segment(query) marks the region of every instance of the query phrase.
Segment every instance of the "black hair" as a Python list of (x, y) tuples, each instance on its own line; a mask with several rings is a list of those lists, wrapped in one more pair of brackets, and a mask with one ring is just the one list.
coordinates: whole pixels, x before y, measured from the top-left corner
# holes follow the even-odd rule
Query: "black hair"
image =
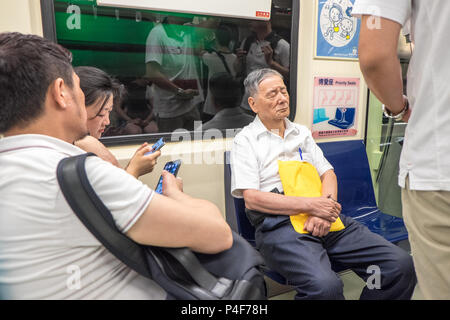
[(85, 96), (85, 105), (88, 107), (95, 103), (98, 99), (103, 98), (103, 101), (99, 110), (96, 116), (100, 114), (106, 103), (112, 95), (115, 106), (120, 104), (125, 93), (124, 86), (119, 83), (119, 81), (112, 77), (102, 70), (95, 67), (87, 66), (74, 67), (75, 72), (80, 79), (80, 86)]
[(34, 35), (26, 35), (16, 32), (0, 33), (0, 133), (3, 133), (16, 126), (23, 126), (37, 118), (43, 113), (45, 100), (49, 86), (58, 78), (62, 78), (69, 87), (73, 89), (73, 81), (72, 54), (68, 50), (57, 44), (41, 37)]
[(223, 46), (227, 47), (229, 44), (232, 38), (232, 33), (231, 29), (227, 26), (223, 24), (220, 24), (216, 31), (215, 30), (217, 42), (222, 46)]
[(233, 76), (226, 72), (216, 73), (217, 74), (212, 75), (209, 81), (209, 86), (214, 102), (218, 107), (223, 108), (230, 108), (237, 107), (241, 99), (241, 85), (238, 81), (233, 78)]

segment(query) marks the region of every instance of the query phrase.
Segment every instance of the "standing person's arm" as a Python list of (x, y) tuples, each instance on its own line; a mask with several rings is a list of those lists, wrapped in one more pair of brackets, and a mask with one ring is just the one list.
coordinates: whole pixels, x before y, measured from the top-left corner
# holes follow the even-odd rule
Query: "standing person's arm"
[(198, 90), (190, 89), (182, 89), (178, 87), (178, 86), (168, 79), (166, 75), (162, 72), (161, 67), (157, 62), (151, 61), (152, 62), (147, 62), (146, 67), (146, 77), (148, 81), (152, 82), (159, 87), (166, 90), (173, 92), (178, 98), (188, 100), (199, 94), (198, 93)]
[[(398, 40), (402, 26), (398, 22), (380, 17), (376, 17), (379, 21), (379, 28), (373, 26), (368, 19), (372, 17), (368, 15), (362, 15), (359, 43), (359, 57), (360, 67), (369, 88), (394, 116), (399, 113), (405, 108), (406, 100), (403, 96), (403, 88), (401, 68), (397, 53)], [(407, 120), (409, 112), (403, 118)]]

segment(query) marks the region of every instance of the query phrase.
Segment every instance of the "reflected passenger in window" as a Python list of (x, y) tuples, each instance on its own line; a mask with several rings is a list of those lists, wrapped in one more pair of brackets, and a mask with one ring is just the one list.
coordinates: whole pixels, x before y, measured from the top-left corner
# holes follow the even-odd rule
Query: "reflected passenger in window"
[[(211, 94), (211, 99), (216, 111), (216, 115), (209, 121), (202, 125), (202, 130), (215, 129), (219, 129), (240, 128), (244, 127), (253, 121), (254, 117), (245, 113), (239, 105), (241, 98), (241, 85), (228, 73), (216, 73), (211, 78), (209, 82), (209, 86)], [(200, 127), (196, 129), (200, 131)]]
[(158, 119), (159, 132), (171, 132), (179, 128), (193, 130), (194, 120), (200, 120), (200, 115), (197, 105), (204, 100), (198, 74), (196, 57), (194, 52), (193, 39), (193, 27), (184, 25), (191, 21), (191, 17), (180, 14), (165, 17), (161, 24), (157, 24), (149, 33), (146, 43), (146, 75), (153, 83), (150, 87), (147, 94), (154, 108), (154, 112)]
[[(233, 78), (236, 77), (236, 72), (234, 66), (237, 58), (235, 54), (231, 52), (229, 47), (232, 35), (229, 27), (221, 24), (215, 32), (215, 40), (214, 47), (202, 54), (202, 61), (208, 68), (208, 81), (210, 81), (213, 75), (224, 72), (229, 73)], [(212, 100), (211, 90), (209, 86), (203, 112), (211, 117), (216, 114), (216, 109)], [(237, 104), (232, 105), (237, 107)]]

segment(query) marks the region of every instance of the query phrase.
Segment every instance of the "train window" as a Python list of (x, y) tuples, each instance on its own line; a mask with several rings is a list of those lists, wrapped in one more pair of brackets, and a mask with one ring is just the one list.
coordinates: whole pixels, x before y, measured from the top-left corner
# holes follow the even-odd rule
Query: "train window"
[(101, 69), (113, 76), (123, 84), (126, 93), (120, 105), (115, 105), (110, 117), (110, 122), (101, 139), (106, 145), (128, 142), (151, 141), (163, 136), (168, 136), (175, 131), (185, 130), (191, 133), (211, 129), (217, 129), (224, 134), (242, 127), (251, 122), (254, 116), (248, 105), (243, 88), (243, 80), (247, 73), (257, 68), (270, 67), (279, 71), (284, 77), (291, 95), (291, 119), (295, 114), (296, 62), (292, 58), (296, 53), (298, 30), (298, 1), (286, 0), (272, 0), (272, 19), (266, 22), (216, 16), (212, 17), (170, 12), (162, 12), (97, 6), (95, 1), (52, 0), (52, 17), (44, 14), (44, 28), (47, 19), (54, 18), (55, 40), (73, 53), (73, 66), (93, 66)]

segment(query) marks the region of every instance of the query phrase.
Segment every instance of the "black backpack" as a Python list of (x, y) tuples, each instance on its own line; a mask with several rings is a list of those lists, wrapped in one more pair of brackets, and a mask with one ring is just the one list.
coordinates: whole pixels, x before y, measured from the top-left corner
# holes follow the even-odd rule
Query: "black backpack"
[(85, 161), (88, 156), (94, 156), (93, 152), (66, 158), (61, 160), (57, 168), (57, 179), (64, 196), (72, 209), (90, 232), (115, 256), (125, 264), (143, 276), (153, 279), (157, 283), (167, 292), (167, 299), (205, 300), (217, 300), (266, 299), (266, 289), (263, 275), (260, 270), (263, 260), (259, 253), (245, 240), (233, 231), (233, 244), (230, 249), (217, 254), (204, 254), (196, 253), (187, 248), (169, 248), (141, 245), (136, 243), (118, 230), (110, 212), (99, 198), (88, 181), (85, 169)]

